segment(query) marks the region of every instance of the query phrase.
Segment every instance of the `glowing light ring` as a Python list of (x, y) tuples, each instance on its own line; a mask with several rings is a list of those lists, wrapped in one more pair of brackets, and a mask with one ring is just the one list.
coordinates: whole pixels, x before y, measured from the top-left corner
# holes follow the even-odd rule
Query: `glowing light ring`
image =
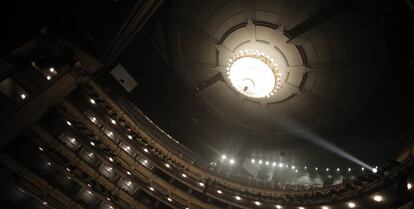
[(241, 50), (228, 60), (227, 75), (232, 86), (239, 92), (245, 96), (252, 98), (267, 98), (272, 96), (280, 90), (281, 86), (281, 74), (278, 69), (276, 63), (268, 56), (255, 50)]

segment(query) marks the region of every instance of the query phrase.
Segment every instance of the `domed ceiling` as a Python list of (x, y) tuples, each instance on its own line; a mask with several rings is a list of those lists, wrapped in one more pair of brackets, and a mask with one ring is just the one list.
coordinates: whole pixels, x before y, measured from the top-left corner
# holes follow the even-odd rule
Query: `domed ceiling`
[[(211, 160), (217, 160), (223, 152), (236, 157), (239, 162), (249, 157), (279, 160), (283, 158), (302, 163), (337, 165), (341, 157), (321, 147), (314, 139), (319, 138), (371, 163), (382, 163), (403, 144), (404, 140), (390, 141), (390, 133), (400, 132), (396, 130), (405, 120), (394, 116), (403, 114), (401, 109), (388, 107), (398, 104), (387, 98), (393, 90), (406, 84), (395, 77), (394, 81), (387, 71), (391, 61), (385, 60), (386, 42), (384, 23), (380, 20), (381, 8), (355, 2), (263, 0), (240, 0), (188, 1), (169, 2), (125, 51), (120, 61), (140, 84), (129, 96), (155, 123), (185, 145)], [(273, 70), (274, 81), (271, 75), (245, 78), (246, 74), (233, 76), (231, 72), (237, 61), (247, 57), (257, 59)], [(271, 92), (258, 96), (250, 96), (246, 92), (264, 88), (270, 81)], [(373, 152), (367, 153), (365, 149), (375, 143), (379, 144)], [(238, 67), (253, 70), (250, 64), (243, 63)], [(239, 78), (240, 86), (234, 83)], [(405, 127), (400, 133), (406, 134)], [(404, 95), (396, 95), (404, 100)]]
[[(372, 93), (373, 79), (367, 79), (372, 74), (379, 71), (381, 51), (373, 51), (373, 45), (382, 43), (368, 33), (364, 20), (345, 12), (317, 25), (310, 31), (306, 31), (298, 37), (292, 39), (288, 37), (290, 31), (300, 23), (326, 7), (330, 6), (330, 2), (316, 1), (190, 1), (178, 6), (174, 14), (179, 14), (171, 33), (175, 65), (191, 90), (196, 93), (200, 102), (213, 113), (229, 123), (258, 132), (275, 136), (279, 134), (321, 128), (330, 129), (349, 119)], [(238, 53), (247, 50), (258, 51), (273, 59), (281, 75), (281, 87), (274, 95), (261, 99), (251, 99), (237, 92), (231, 85), (226, 73), (231, 59)], [(291, 125), (286, 120), (293, 121), (299, 125)]]

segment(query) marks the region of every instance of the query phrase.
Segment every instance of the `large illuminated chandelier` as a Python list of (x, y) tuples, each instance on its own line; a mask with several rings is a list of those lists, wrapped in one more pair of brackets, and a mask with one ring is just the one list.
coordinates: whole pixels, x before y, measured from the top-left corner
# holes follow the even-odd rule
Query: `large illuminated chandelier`
[(229, 60), (227, 71), (227, 75), (230, 82), (233, 87), (239, 92), (245, 96), (252, 98), (262, 98), (269, 97), (273, 95), (280, 89), (281, 85), (281, 75), (277, 67), (277, 64), (268, 56), (255, 50), (242, 50), (237, 53), (232, 57)]

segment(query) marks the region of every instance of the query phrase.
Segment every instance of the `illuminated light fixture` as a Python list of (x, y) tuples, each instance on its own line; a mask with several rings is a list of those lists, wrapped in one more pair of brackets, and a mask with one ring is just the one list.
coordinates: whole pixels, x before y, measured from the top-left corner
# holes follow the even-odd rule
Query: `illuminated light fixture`
[(107, 170), (110, 172), (112, 172), (113, 168), (112, 167), (108, 167)]
[(340, 168), (337, 168), (337, 172), (341, 171), (340, 170)]
[(44, 151), (44, 149), (43, 148), (39, 146), (38, 148), (40, 151)]
[(264, 54), (254, 50), (245, 50), (237, 52), (229, 61), (227, 71), (228, 78), (233, 88), (243, 95), (252, 98), (262, 98), (269, 97), (278, 91), (281, 86), (281, 76), (275, 62)]
[(90, 157), (93, 157), (94, 153), (93, 155), (93, 152), (91, 152), (87, 155)]
[(95, 144), (92, 140), (90, 143), (91, 146), (95, 146)]
[(55, 70), (52, 66), (49, 70), (49, 72), (54, 73), (55, 71)]
[(88, 187), (92, 187), (91, 184), (88, 183), (87, 185)]
[(327, 173), (329, 170), (329, 168), (326, 168)]
[(132, 184), (131, 180), (130, 182), (129, 180), (126, 184), (129, 186), (133, 185)]
[(375, 195), (374, 197), (373, 195), (373, 200), (377, 202), (379, 202), (383, 201), (383, 196), (379, 195)]
[(407, 189), (410, 190), (412, 189), (412, 184), (411, 183), (407, 183)]
[(126, 171), (127, 175), (131, 175), (131, 172), (127, 171), (127, 173)]
[(72, 126), (71, 122), (70, 121), (66, 121), (66, 124), (70, 126)]
[(172, 202), (172, 199), (169, 197), (166, 199), (171, 202)]
[(285, 167), (288, 168), (289, 167), (286, 163)]
[(304, 169), (307, 170), (307, 166), (305, 166)]
[(111, 157), (108, 158), (110, 162), (113, 162), (115, 160)]
[(222, 155), (221, 158), (223, 160), (224, 160), (228, 157), (226, 155)]
[(97, 120), (94, 116), (93, 118), (92, 116), (91, 121), (95, 123)]
[(142, 149), (144, 150), (144, 152), (148, 153), (148, 149), (146, 148)]
[(261, 204), (261, 202), (257, 201), (255, 201), (254, 204), (258, 206), (262, 205)]
[(260, 161), (257, 163), (262, 164), (262, 160), (258, 160)]
[(46, 78), (47, 80), (51, 80), (51, 76), (49, 74)]
[(132, 140), (133, 138), (133, 136), (132, 135), (128, 135), (128, 138)]
[[(146, 159), (142, 162), (145, 164), (149, 163), (148, 162)], [(167, 167), (169, 168), (169, 165), (167, 163), (166, 166)]]
[(315, 167), (316, 172), (318, 169), (318, 167)]
[(50, 166), (52, 165), (51, 162), (47, 162), (47, 165)]
[[(170, 168), (170, 165), (167, 163), (164, 165), (168, 168)], [(144, 162), (145, 162), (145, 161), (144, 160)]]
[(66, 171), (70, 172), (72, 171), (68, 168), (66, 168)]
[(89, 190), (86, 192), (91, 195), (92, 195), (92, 192)]
[(241, 197), (237, 196), (235, 196), (236, 201), (237, 200), (241, 200)]
[(126, 146), (125, 149), (126, 151), (130, 151), (131, 149), (131, 147), (130, 146)]
[(282, 209), (282, 207), (283, 206), (279, 205), (274, 206), (278, 209)]
[(363, 167), (360, 169), (363, 171), (366, 169)]
[(349, 172), (353, 169), (350, 168), (348, 168), (348, 172)]
[(152, 187), (150, 187), (148, 188), (152, 191), (154, 191), (156, 190)]
[(108, 136), (113, 136), (113, 132), (111, 130), (108, 134)]
[(91, 98), (90, 101), (91, 104), (96, 104), (96, 101), (95, 100)]
[(235, 160), (234, 159), (230, 159), (229, 163), (230, 161), (230, 164), (234, 164), (235, 162)]
[(251, 159), (251, 163), (255, 163), (255, 159)]
[(350, 202), (346, 205), (350, 208), (355, 208), (356, 206), (357, 205), (353, 202)]
[(183, 172), (182, 177), (186, 178), (188, 176), (184, 173)]
[(111, 201), (111, 199), (109, 197), (105, 198), (109, 201)]
[(76, 139), (75, 138), (71, 138), (70, 141), (72, 143), (76, 143)]
[(25, 98), (26, 100), (27, 95), (23, 93), (21, 95), (20, 93), (20, 98), (24, 100)]
[(296, 168), (295, 173), (298, 173), (298, 170)]
[(327, 206), (322, 206), (321, 209), (329, 209), (329, 207)]
[(372, 171), (373, 173), (377, 173), (378, 171), (378, 169), (377, 168), (373, 168)]
[(199, 185), (203, 187), (206, 185), (202, 182), (199, 182)]
[(276, 166), (276, 162), (273, 162), (272, 165), (272, 167), (275, 167)]
[(266, 161), (265, 164), (268, 165), (269, 165), (269, 161)]
[(283, 163), (279, 163), (279, 168), (282, 168), (283, 167)]
[(49, 204), (45, 201), (41, 203), (43, 204), (41, 205), (45, 205)]
[(218, 195), (219, 194), (222, 194), (222, 191), (221, 190), (217, 190)]
[(111, 119), (111, 123), (115, 125), (116, 123), (117, 122), (113, 119)]
[(303, 207), (298, 207), (298, 209), (306, 209)]
[(295, 168), (295, 166), (291, 166), (291, 169), (294, 170)]

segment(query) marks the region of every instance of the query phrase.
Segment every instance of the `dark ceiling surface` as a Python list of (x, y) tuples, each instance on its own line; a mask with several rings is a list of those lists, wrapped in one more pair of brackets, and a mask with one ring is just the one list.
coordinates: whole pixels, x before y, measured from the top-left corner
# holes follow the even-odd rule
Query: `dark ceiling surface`
[[(373, 48), (363, 48), (364, 52), (371, 52), (374, 69), (366, 73), (354, 71), (355, 77), (347, 82), (357, 87), (348, 90), (358, 95), (358, 99), (351, 102), (359, 107), (346, 112), (346, 120), (339, 121), (324, 119), (323, 124), (336, 123), (330, 128), (314, 128), (276, 133), (261, 132), (237, 122), (237, 114), (221, 116), (217, 113), (229, 110), (219, 106), (206, 107), (205, 100), (211, 101), (211, 98), (205, 97), (190, 85), (187, 78), (193, 75), (183, 72), (177, 60), (177, 43), (175, 37), (185, 32), (179, 29), (187, 27), (190, 22), (202, 18), (206, 10), (212, 13), (219, 10), (221, 15), (231, 8), (232, 1), (217, 1), (208, 3), (179, 1), (165, 3), (152, 20), (121, 56), (120, 61), (140, 84), (128, 97), (139, 107), (157, 124), (168, 133), (187, 146), (211, 160), (217, 160), (221, 154), (234, 155), (239, 163), (246, 157), (252, 157), (273, 160), (287, 159), (302, 165), (327, 166), (345, 166), (354, 164), (318, 145), (312, 138), (316, 136), (331, 143), (371, 165), (380, 165), (386, 161), (414, 136), (413, 127), (411, 120), (414, 112), (411, 107), (410, 101), (412, 97), (412, 68), (409, 64), (412, 57), (412, 32), (407, 27), (413, 23), (410, 11), (404, 3), (385, 2), (376, 5), (364, 4), (349, 4), (345, 13), (360, 17), (369, 14), (374, 10), (378, 16), (365, 19), (383, 27), (374, 29), (368, 28), (364, 32), (386, 39), (375, 43)], [(202, 54), (200, 46), (197, 42), (200, 32), (185, 36), (178, 47), (186, 47), (191, 53)], [(286, 115), (272, 115), (283, 123), (301, 126), (301, 117), (293, 117)], [(316, 10), (329, 6), (328, 2), (313, 1), (305, 3)], [(231, 102), (230, 108), (237, 108), (237, 99), (228, 99), (225, 103)], [(211, 9), (212, 5), (228, 5), (225, 9), (217, 10)], [(313, 107), (320, 110), (325, 108), (321, 103)], [(224, 90), (220, 88), (214, 89), (218, 95)], [(229, 88), (227, 83), (219, 81), (220, 85)], [(358, 37), (367, 35), (362, 33), (351, 34)], [(303, 112), (297, 111), (297, 115), (306, 114), (305, 108)], [(306, 4), (298, 0), (297, 5)], [(381, 52), (386, 56), (381, 59)], [(184, 61), (190, 63), (197, 60)], [(211, 18), (221, 20), (226, 18)], [(370, 37), (375, 41), (380, 39)], [(355, 51), (360, 49), (355, 45)], [(275, 105), (285, 105), (281, 102)], [(187, 19), (180, 22), (182, 18)]]
[[(225, 81), (217, 81), (208, 90), (214, 94), (199, 93), (193, 84), (196, 78), (203, 80), (210, 78), (212, 72), (195, 74), (181, 67), (193, 61), (190, 54), (198, 55), (203, 53), (203, 45), (200, 40), (204, 33), (218, 40), (222, 37), (217, 31), (224, 33), (237, 25), (238, 21), (226, 22), (223, 30), (210, 30), (210, 28), (226, 20), (222, 18), (233, 13), (243, 15), (238, 18), (243, 24), (249, 24), (248, 18), (252, 21), (258, 31), (278, 24), (278, 34), (289, 29), (323, 9), (335, 4), (329, 1), (222, 1), (164, 1), (163, 5), (121, 55), (119, 61), (138, 82), (139, 86), (126, 96), (132, 101), (159, 126), (183, 144), (210, 160), (216, 160), (223, 154), (234, 156), (239, 163), (246, 157), (252, 157), (273, 160), (287, 159), (301, 165), (320, 166), (350, 166), (354, 164), (314, 143), (313, 137), (317, 136), (331, 143), (371, 165), (380, 165), (392, 157), (407, 141), (412, 140), (414, 135), (413, 122), (414, 111), (412, 107), (413, 50), (413, 14), (404, 1), (377, 1), (351, 2), (345, 6), (338, 17), (351, 17), (350, 24), (358, 24), (358, 17), (369, 27), (370, 23), (381, 28), (363, 27), (361, 31), (352, 31), (351, 37), (364, 37), (372, 47), (365, 47), (360, 51), (359, 45), (350, 45), (355, 49), (345, 53), (333, 50), (335, 56), (356, 55), (369, 58), (374, 67), (370, 72), (352, 71), (347, 84), (352, 87), (345, 91), (358, 96), (345, 104), (359, 107), (335, 114), (324, 109), (330, 109), (318, 102), (307, 103), (306, 97), (273, 104), (276, 109), (297, 108), (286, 111), (269, 112), (273, 121), (279, 124), (294, 124), (295, 128), (276, 131), (263, 122), (257, 122), (254, 112), (240, 110), (234, 114), (219, 114), (248, 101), (234, 98), (222, 93), (231, 89)], [(19, 7), (20, 2), (16, 2), (13, 10), (17, 13), (9, 17), (5, 27), (15, 31), (16, 35), (2, 40), (2, 49), (7, 50), (8, 44), (24, 38), (17, 34), (33, 34), (45, 26), (75, 40), (94, 55), (98, 55), (106, 40), (99, 27), (108, 27), (106, 35), (116, 30), (126, 10), (134, 1), (121, 1), (109, 7), (114, 1), (91, 2), (71, 1), (60, 4), (49, 1), (42, 4), (33, 4), (31, 9)], [(264, 11), (282, 16), (297, 14), (297, 18), (286, 21), (266, 15)], [(99, 12), (110, 15), (112, 21), (84, 17), (102, 16)], [(315, 40), (314, 47), (322, 46), (328, 40)], [(340, 37), (344, 34), (329, 35), (331, 43), (337, 43), (335, 37)], [(295, 52), (285, 51), (286, 55), (297, 59)], [(277, 5), (288, 5), (298, 10), (289, 10)], [(232, 102), (230, 106), (215, 104), (216, 96), (223, 105)], [(188, 53), (183, 55), (184, 59), (177, 59), (178, 54), (183, 52)], [(332, 74), (335, 79), (342, 79), (341, 74)], [(321, 85), (320, 89), (331, 89), (330, 85)], [(244, 113), (253, 113), (253, 117), (243, 117)], [(316, 34), (305, 34), (309, 38), (320, 36)], [(336, 92), (337, 98), (344, 98), (341, 92)], [(217, 65), (206, 57), (206, 63)], [(244, 16), (247, 7), (251, 16)], [(188, 26), (198, 26), (188, 31)], [(297, 80), (303, 80), (303, 76), (299, 75)], [(296, 44), (305, 46), (304, 41)], [(274, 12), (282, 8), (283, 12)], [(373, 56), (381, 53), (385, 56)], [(73, 8), (84, 8), (78, 11)], [(262, 22), (273, 23), (267, 25)], [(262, 8), (271, 5), (266, 9)]]

